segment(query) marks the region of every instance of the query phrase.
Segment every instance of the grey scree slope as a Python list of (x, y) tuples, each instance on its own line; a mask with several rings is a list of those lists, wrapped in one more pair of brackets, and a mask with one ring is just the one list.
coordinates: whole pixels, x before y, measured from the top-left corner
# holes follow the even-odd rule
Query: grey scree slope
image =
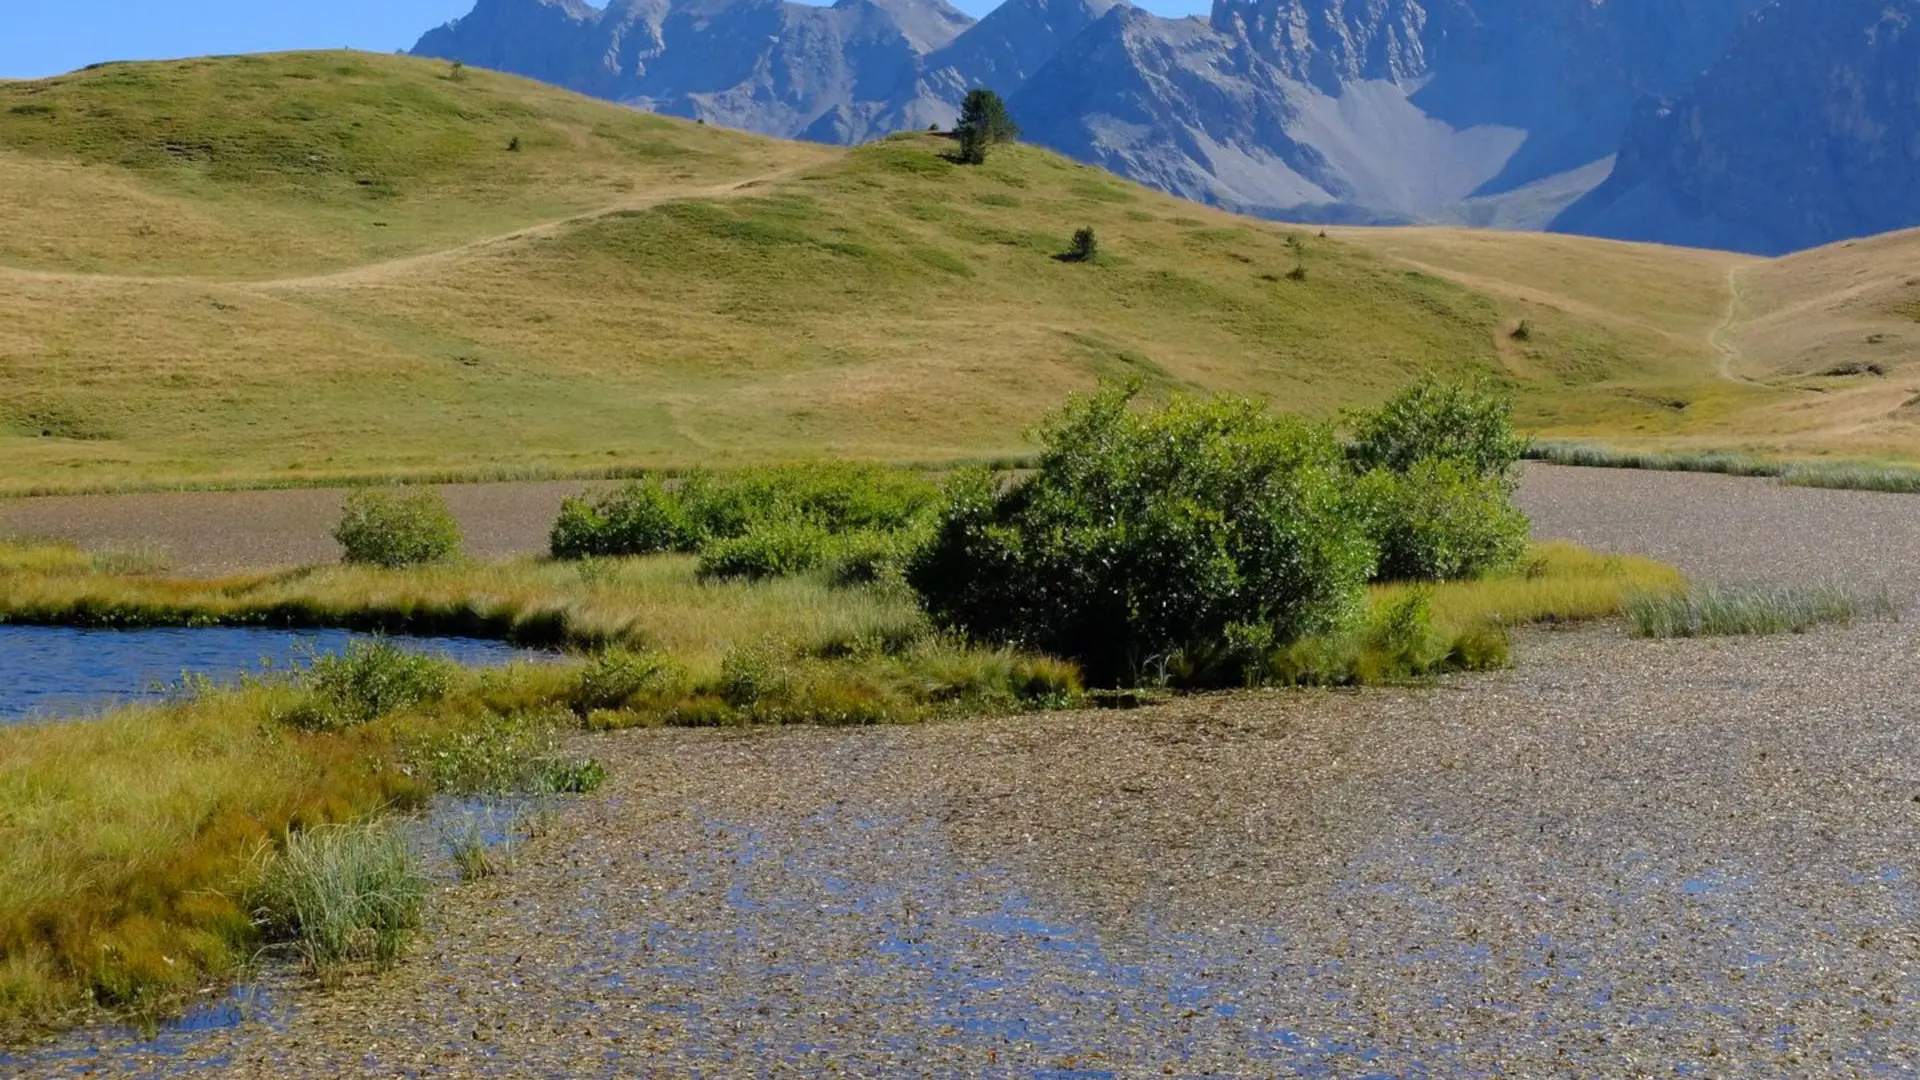
[[(206, 1076), (622, 1076), (643, 1075), (1234, 1076), (1910, 1076), (1920, 1058), (1920, 881), (1917, 633), (1911, 622), (1762, 640), (1647, 643), (1610, 628), (1524, 637), (1513, 670), (1424, 690), (1220, 695), (1129, 714), (1078, 713), (865, 731), (639, 732), (583, 740), (614, 774), (604, 793), (575, 804), (508, 877), (445, 893), (422, 952), (393, 976), (296, 997), (291, 1011), (211, 1032), (165, 1063), (107, 1044), (91, 1057), (111, 1076), (170, 1070)], [(1544, 532), (1649, 549), (1704, 575), (1875, 578), (1916, 566), (1920, 499), (1791, 490), (1716, 477), (1535, 470), (1526, 497)]]

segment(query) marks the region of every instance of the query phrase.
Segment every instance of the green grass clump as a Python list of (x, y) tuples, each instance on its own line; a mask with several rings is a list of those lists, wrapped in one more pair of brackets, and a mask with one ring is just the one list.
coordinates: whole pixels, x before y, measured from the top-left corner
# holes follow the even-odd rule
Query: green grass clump
[(1846, 625), (1864, 617), (1894, 617), (1897, 609), (1885, 592), (1864, 596), (1837, 584), (1804, 587), (1774, 586), (1703, 586), (1680, 592), (1637, 594), (1629, 598), (1625, 610), (1632, 634), (1642, 638), (1671, 638), (1802, 633), (1823, 625)]
[(461, 530), (439, 492), (428, 489), (405, 493), (360, 488), (347, 496), (344, 513), (332, 536), (342, 546), (345, 562), (378, 566), (390, 569), (448, 561), (458, 556), (463, 539)]
[(320, 827), (288, 835), (279, 851), (269, 857), (254, 894), (256, 910), (272, 936), (291, 943), (309, 968), (329, 982), (355, 963), (370, 963), (384, 969), (397, 964), (410, 934), (420, 926), (428, 882), (416, 866), (408, 839), (396, 826), (385, 822)]

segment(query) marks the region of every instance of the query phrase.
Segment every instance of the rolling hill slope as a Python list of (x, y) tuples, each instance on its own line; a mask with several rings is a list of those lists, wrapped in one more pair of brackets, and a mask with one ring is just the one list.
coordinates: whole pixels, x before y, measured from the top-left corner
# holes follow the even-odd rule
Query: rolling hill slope
[[(1604, 242), (1452, 230), (1319, 232), (1244, 219), (1169, 198), (1035, 148), (1007, 147), (978, 169), (949, 165), (942, 137), (910, 134), (848, 150), (782, 142), (639, 113), (501, 75), (404, 58), (328, 53), (112, 66), (44, 82), (0, 84), (0, 492), (155, 485), (299, 483), (348, 476), (578, 472), (815, 454), (926, 461), (1020, 452), (1025, 429), (1065, 394), (1108, 378), (1141, 378), (1150, 392), (1231, 389), (1321, 413), (1371, 400), (1420, 370), (1491, 374), (1515, 385), (1525, 420), (1546, 433), (1810, 452), (1901, 453), (1914, 445), (1911, 421), (1827, 423), (1802, 380), (1728, 358), (1766, 302), (1773, 263)], [(1056, 259), (1078, 226), (1096, 227), (1103, 254), (1090, 265)], [(1729, 286), (1751, 278), (1732, 319)]]

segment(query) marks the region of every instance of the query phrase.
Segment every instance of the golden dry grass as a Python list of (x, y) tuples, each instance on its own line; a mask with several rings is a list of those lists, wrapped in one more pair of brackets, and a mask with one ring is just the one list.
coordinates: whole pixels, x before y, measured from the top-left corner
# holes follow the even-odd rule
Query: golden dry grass
[[(1177, 389), (1265, 394), (1285, 409), (1322, 413), (1372, 401), (1417, 372), (1489, 373), (1514, 385), (1523, 422), (1539, 433), (1633, 445), (1899, 457), (1915, 453), (1911, 419), (1887, 377), (1862, 394), (1825, 394), (1755, 344), (1788, 340), (1759, 321), (1787, 303), (1770, 264), (1735, 256), (1568, 238), (1452, 229), (1319, 231), (1253, 221), (1175, 200), (1029, 147), (1005, 147), (980, 169), (949, 165), (946, 140), (913, 134), (849, 150), (786, 143), (645, 115), (512, 78), (402, 58), (319, 53), (123, 65), (0, 89), (0, 493), (176, 485), (295, 483), (373, 475), (602, 474), (609, 469), (829, 455), (931, 462), (1023, 452), (1026, 428), (1066, 393), (1106, 378), (1142, 378), (1151, 397)], [(1096, 227), (1103, 257), (1085, 266), (1055, 260), (1078, 226)]]
[[(1334, 235), (1386, 257), (1507, 299), (1529, 310), (1535, 341), (1580, 331), (1581, 324), (1608, 326), (1631, 350), (1600, 365), (1587, 394), (1522, 398), (1524, 419), (1546, 434), (1683, 452), (1722, 449), (1776, 457), (1838, 456), (1910, 460), (1920, 456), (1920, 411), (1913, 403), (1920, 390), (1920, 274), (1912, 270), (1920, 232), (1895, 233), (1774, 259), (1555, 235), (1456, 229), (1341, 229)], [(1526, 375), (1533, 344), (1509, 340), (1502, 354), (1516, 374)]]

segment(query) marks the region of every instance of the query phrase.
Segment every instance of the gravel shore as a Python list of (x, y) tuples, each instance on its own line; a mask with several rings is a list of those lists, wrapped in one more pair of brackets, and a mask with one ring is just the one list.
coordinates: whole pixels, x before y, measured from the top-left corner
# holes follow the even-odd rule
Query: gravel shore
[[(613, 774), (606, 790), (572, 804), (506, 877), (448, 891), (435, 902), (432, 932), (402, 970), (326, 992), (283, 988), (278, 1006), (158, 1044), (104, 1034), (16, 1064), (28, 1075), (303, 1077), (951, 1076), (956, 1077), (1349, 1076), (1916, 1076), (1920, 1050), (1920, 631), (1910, 620), (1768, 639), (1643, 642), (1610, 627), (1522, 636), (1513, 670), (1413, 690), (1201, 696), (1142, 711), (1057, 714), (875, 730), (666, 731), (581, 738)], [(1903, 584), (1915, 560), (1920, 499), (1786, 489), (1728, 478), (1532, 469), (1523, 498), (1543, 533), (1669, 559), (1701, 577)]]

